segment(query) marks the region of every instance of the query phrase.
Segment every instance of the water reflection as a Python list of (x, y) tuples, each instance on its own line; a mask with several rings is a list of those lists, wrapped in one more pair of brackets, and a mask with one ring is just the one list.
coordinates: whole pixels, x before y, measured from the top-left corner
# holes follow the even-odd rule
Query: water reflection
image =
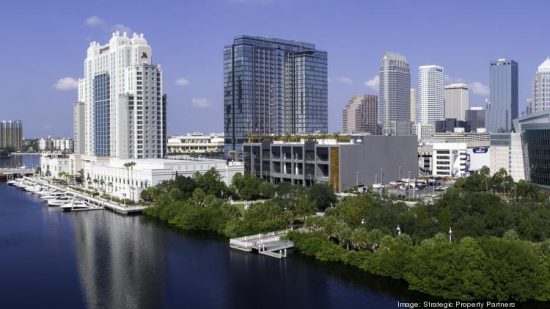
[(163, 238), (159, 234), (159, 230), (153, 226), (141, 224), (139, 217), (124, 217), (105, 211), (75, 213), (75, 237), (78, 269), (83, 292), (88, 308), (158, 308), (162, 302), (162, 291), (164, 287), (165, 262)]
[(39, 166), (40, 159), (40, 155), (12, 155), (11, 157), (7, 158), (1, 158), (0, 161), (0, 168), (10, 168), (19, 167), (23, 165), (27, 167), (28, 168), (33, 168), (33, 169)]
[(230, 250), (229, 257), (229, 279), (228, 302), (230, 308), (325, 308), (331, 306), (330, 294), (328, 290), (329, 286), (325, 276), (306, 267), (296, 267), (294, 259), (278, 259), (234, 250)]

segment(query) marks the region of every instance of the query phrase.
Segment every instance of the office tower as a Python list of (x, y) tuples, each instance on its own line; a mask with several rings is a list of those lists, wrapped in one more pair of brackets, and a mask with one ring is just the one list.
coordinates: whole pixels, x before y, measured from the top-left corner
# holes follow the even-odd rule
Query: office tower
[(74, 151), (75, 154), (85, 154), (85, 109), (86, 107), (84, 102), (80, 102), (76, 101), (73, 106), (73, 129)]
[(417, 121), (417, 110), (416, 105), (417, 99), (416, 90), (415, 88), (411, 88), (410, 91), (410, 120), (413, 124), (414, 125)]
[(233, 155), (242, 152), (242, 145), (249, 135), (271, 135), (327, 133), (328, 125), (327, 52), (316, 49), (314, 44), (278, 39), (247, 36), (237, 36), (232, 43), (224, 47), (224, 115), (225, 153)]
[(468, 93), (468, 89), (467, 85), (462, 83), (456, 84), (451, 84), (444, 87), (444, 104), (445, 118), (452, 118), (456, 119), (460, 121), (465, 121), (466, 113), (469, 103)]
[(410, 68), (405, 57), (395, 52), (386, 52), (382, 58), (380, 64), (380, 68), (379, 77), (380, 81), (379, 92), (379, 122), (382, 128), (382, 134), (387, 135), (396, 135), (399, 127), (404, 123), (408, 123), (409, 128), (411, 119), (410, 110)]
[(531, 104), (529, 109), (529, 113), (533, 113), (538, 112), (544, 110), (550, 109), (550, 58), (547, 58), (541, 65), (540, 64), (533, 80), (533, 91)]
[(490, 96), (489, 103), (486, 110), (486, 128), (488, 133), (506, 133), (512, 131), (512, 120), (518, 117), (518, 63), (512, 60), (500, 59), (490, 63)]
[(468, 122), (469, 123), (471, 132), (477, 132), (478, 129), (485, 128), (485, 109), (484, 111), (482, 107), (471, 107), (470, 109), (466, 111), (466, 122)]
[(22, 145), (23, 131), (23, 127), (22, 122), (18, 120), (12, 121), (7, 121), (3, 120), (5, 121), (0, 122), (0, 148), (11, 148), (14, 150), (19, 150)]
[(441, 120), (445, 118), (445, 108), (443, 92), (444, 82), (444, 71), (443, 67), (435, 65), (419, 66), (419, 106), (417, 107), (418, 111), (418, 122), (424, 125), (435, 125), (436, 120)]
[[(160, 65), (152, 64), (152, 51), (142, 34), (128, 37), (126, 33), (121, 33), (117, 31), (112, 36), (108, 44), (102, 45), (93, 41), (87, 51), (87, 57), (84, 62), (84, 77), (79, 80), (78, 95), (78, 101), (84, 103), (84, 153), (88, 155), (118, 157), (123, 159), (130, 158), (163, 158), (166, 150), (166, 96), (162, 94), (162, 74)], [(83, 138), (81, 133), (78, 138)]]
[(377, 133), (377, 112), (378, 104), (376, 95), (354, 95), (349, 101), (343, 111), (343, 133), (369, 133), (373, 135)]

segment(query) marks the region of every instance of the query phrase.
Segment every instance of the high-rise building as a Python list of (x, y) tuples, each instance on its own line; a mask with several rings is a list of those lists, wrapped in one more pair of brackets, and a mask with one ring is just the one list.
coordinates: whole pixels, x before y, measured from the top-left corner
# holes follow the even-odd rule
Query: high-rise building
[(73, 140), (74, 154), (85, 154), (85, 110), (86, 106), (84, 102), (80, 102), (76, 101), (73, 106)]
[(249, 135), (274, 135), (320, 133), (328, 133), (328, 103), (327, 52), (316, 49), (314, 44), (278, 39), (247, 36), (237, 36), (232, 43), (224, 47), (224, 120), (225, 150), (226, 154), (242, 153), (242, 146)]
[(411, 88), (410, 91), (410, 121), (414, 124), (416, 124), (417, 120), (417, 110), (416, 106), (417, 98), (416, 90), (415, 88)]
[[(152, 63), (152, 51), (142, 34), (129, 37), (126, 33), (116, 31), (113, 35), (108, 44), (102, 45), (93, 41), (87, 51), (87, 57), (84, 62), (84, 77), (79, 80), (78, 99), (84, 106), (84, 134), (78, 131), (82, 128), (81, 118), (75, 120), (75, 139), (84, 139), (84, 154), (88, 155), (118, 157), (123, 159), (132, 158), (163, 158), (166, 152), (166, 97), (162, 91), (162, 74), (160, 66)], [(82, 108), (79, 102), (75, 107), (75, 116), (81, 116)]]
[(544, 110), (550, 109), (550, 58), (547, 58), (541, 65), (540, 64), (533, 80), (533, 90), (531, 102), (530, 107), (528, 110), (529, 113), (533, 113), (538, 112)]
[(490, 96), (488, 105), (486, 111), (486, 128), (488, 133), (504, 133), (512, 131), (512, 120), (518, 117), (518, 63), (512, 60), (500, 59), (490, 63)]
[(471, 132), (476, 132), (479, 130), (477, 129), (485, 128), (485, 109), (484, 111), (482, 107), (471, 107), (470, 109), (466, 111), (466, 122), (468, 122), (469, 123)]
[(462, 121), (466, 121), (466, 111), (468, 108), (469, 103), (468, 92), (468, 88), (466, 84), (460, 83), (455, 84), (451, 84), (444, 87), (444, 99), (445, 105), (444, 109), (445, 113), (445, 118), (453, 118)]
[(399, 127), (404, 123), (408, 123), (409, 128), (410, 126), (411, 116), (410, 111), (411, 107), (410, 98), (410, 70), (409, 65), (405, 57), (395, 52), (386, 52), (382, 58), (380, 64), (379, 81), (380, 79), (379, 92), (379, 120), (382, 130), (382, 134), (387, 135), (396, 135)]
[(23, 127), (22, 122), (18, 120), (12, 121), (7, 121), (3, 120), (5, 121), (0, 122), (0, 148), (11, 148), (14, 150), (18, 150), (22, 147), (23, 131)]
[(417, 108), (418, 112), (418, 122), (424, 125), (435, 125), (436, 120), (441, 120), (445, 118), (445, 108), (443, 91), (444, 85), (444, 71), (443, 67), (435, 65), (419, 66), (419, 104)]
[(376, 95), (354, 95), (349, 101), (343, 111), (343, 133), (364, 133), (377, 134), (377, 112), (378, 104)]

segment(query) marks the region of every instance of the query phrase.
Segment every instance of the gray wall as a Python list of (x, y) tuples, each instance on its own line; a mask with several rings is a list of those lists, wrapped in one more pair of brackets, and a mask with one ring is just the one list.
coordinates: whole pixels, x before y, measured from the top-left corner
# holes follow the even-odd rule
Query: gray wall
[(356, 178), (358, 175), (359, 184), (368, 185), (375, 183), (375, 175), (377, 175), (377, 182), (380, 183), (380, 179), (381, 167), (383, 170), (383, 179), (386, 184), (391, 181), (399, 179), (399, 168), (401, 165), (401, 178), (407, 178), (410, 170), (412, 178), (417, 177), (418, 169), (418, 153), (416, 136), (366, 136), (363, 140), (363, 144), (340, 145), (340, 180), (342, 190), (356, 186)]

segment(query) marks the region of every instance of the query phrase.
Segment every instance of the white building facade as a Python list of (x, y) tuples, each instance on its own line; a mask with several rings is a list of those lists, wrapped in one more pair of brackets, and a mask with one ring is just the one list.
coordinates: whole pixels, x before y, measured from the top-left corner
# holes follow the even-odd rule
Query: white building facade
[(452, 84), (444, 86), (444, 100), (445, 104), (444, 108), (445, 114), (444, 118), (452, 118), (463, 121), (466, 121), (466, 110), (468, 110), (469, 104), (468, 88), (466, 84), (460, 83), (456, 84)]
[(443, 91), (444, 83), (444, 71), (443, 67), (435, 65), (419, 66), (419, 87), (418, 91), (419, 99), (419, 103), (417, 108), (418, 112), (418, 123), (425, 125), (435, 125), (435, 121), (441, 120), (445, 118), (445, 108)]
[[(92, 156), (82, 158), (82, 165), (84, 173), (84, 182), (86, 187), (90, 189), (95, 189), (120, 198), (128, 198), (137, 201), (139, 200), (141, 191), (151, 186), (154, 186), (165, 180), (169, 180), (174, 179), (176, 174), (183, 176), (190, 177), (197, 172), (203, 174), (212, 168), (216, 169), (225, 183), (229, 185), (233, 177), (237, 173), (244, 173), (244, 165), (240, 162), (229, 162), (225, 160), (204, 159), (190, 160), (146, 159), (140, 159), (134, 160)], [(135, 165), (131, 167), (126, 167), (125, 164), (133, 161)]]
[(550, 109), (550, 58), (547, 58), (538, 68), (532, 83), (533, 92), (530, 104), (529, 113), (535, 113), (544, 110)]
[(459, 177), (466, 176), (468, 172), (467, 167), (468, 162), (467, 147), (467, 143), (434, 143), (432, 146), (432, 175), (439, 177)]
[(70, 157), (65, 155), (49, 154), (43, 154), (40, 158), (40, 175), (44, 177), (51, 178), (61, 178), (63, 173), (68, 175), (73, 174), (73, 161)]
[(73, 140), (69, 138), (55, 138), (49, 137), (47, 138), (40, 138), (38, 141), (38, 147), (40, 151), (53, 151), (58, 152), (73, 153)]
[[(80, 123), (75, 118), (75, 127), (84, 128), (84, 134), (79, 133), (75, 138), (84, 138), (84, 155), (106, 156), (124, 158), (164, 158), (166, 150), (166, 97), (163, 93), (162, 86), (162, 72), (159, 65), (152, 64), (152, 51), (142, 34), (130, 37), (125, 33), (121, 33), (117, 31), (113, 35), (108, 44), (102, 45), (93, 41), (87, 51), (87, 57), (84, 62), (84, 77), (79, 80), (78, 95), (78, 102), (84, 103), (84, 124)], [(77, 145), (83, 142), (78, 140)]]
[(193, 133), (184, 135), (170, 137), (167, 144), (168, 154), (183, 154), (196, 153), (200, 154), (209, 153), (223, 153), (224, 145), (224, 133), (212, 133), (207, 135), (200, 133)]

